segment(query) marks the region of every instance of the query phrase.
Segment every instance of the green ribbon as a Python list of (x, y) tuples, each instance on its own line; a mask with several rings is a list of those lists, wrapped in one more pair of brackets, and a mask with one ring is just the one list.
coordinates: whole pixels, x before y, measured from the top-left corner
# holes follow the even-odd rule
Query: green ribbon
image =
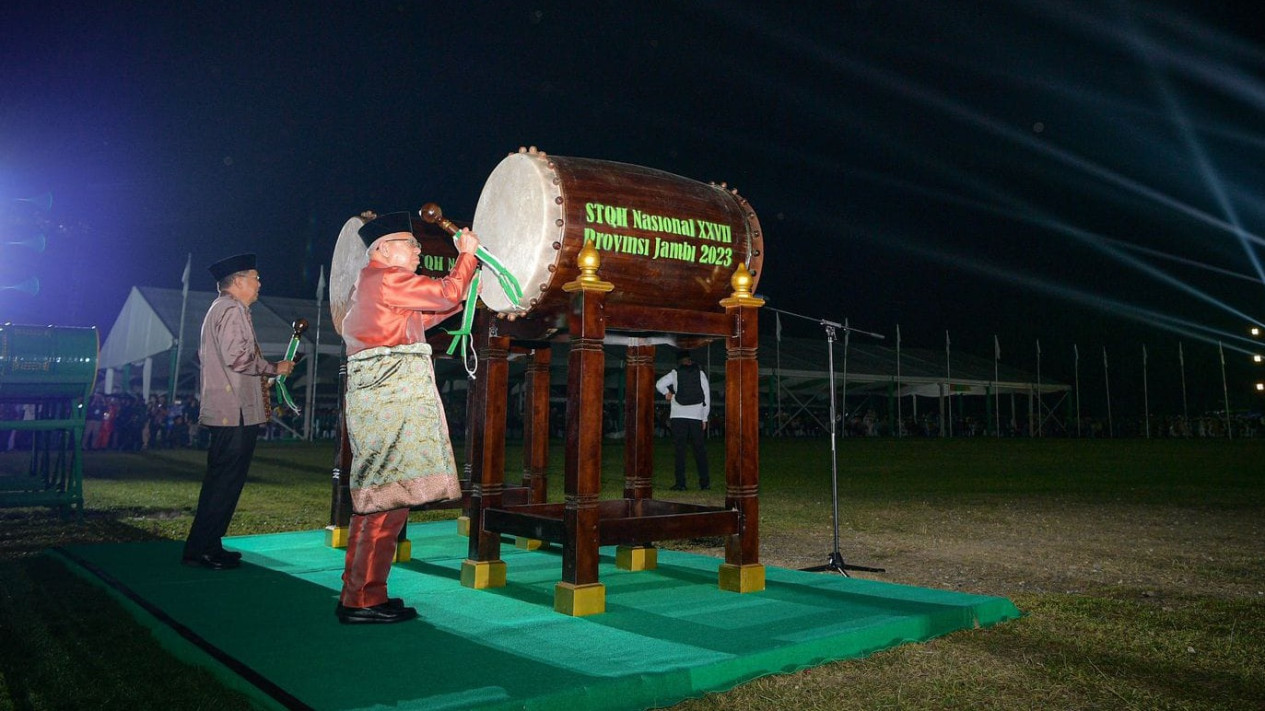
[(452, 355), (460, 347), (462, 361), (472, 378), (475, 372), (468, 359), (468, 351), (473, 352), (472, 331), (475, 307), (477, 302), (479, 284), (483, 268), (489, 269), (496, 278), (503, 291), (514, 306), (521, 307), (523, 299), (522, 287), (514, 276), (495, 255), (480, 245), (475, 253), (482, 266), (475, 271), (466, 299), (461, 324), (457, 330), (445, 330), (454, 337), (447, 350), (447, 355)]
[[(301, 410), (293, 400), (285, 384), (288, 375), (283, 374), (277, 376), (275, 380), (275, 389), (278, 401), (282, 403), (296, 415), (301, 414)], [(291, 338), (283, 360), (293, 361), (300, 344), (300, 338), (296, 335)]]
[(466, 358), (467, 350), (467, 343), (472, 337), (471, 333), (482, 268), (475, 270), (465, 302), (460, 328), (453, 330), (445, 329), (446, 333), (454, 337), (446, 351), (447, 355), (452, 355), (456, 349), (460, 346), (463, 362)]
[(477, 249), (475, 254), (483, 265), (490, 269), (512, 304), (517, 307), (522, 305), (523, 297), (522, 287), (513, 275), (496, 256), (481, 245)]

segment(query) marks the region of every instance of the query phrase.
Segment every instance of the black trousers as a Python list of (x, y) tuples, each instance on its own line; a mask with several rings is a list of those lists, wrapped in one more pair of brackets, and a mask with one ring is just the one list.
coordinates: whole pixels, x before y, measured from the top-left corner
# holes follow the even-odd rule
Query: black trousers
[(207, 554), (216, 554), (222, 550), (222, 538), (227, 530), (244, 486), (261, 425), (240, 425), (233, 427), (203, 427), (211, 433), (207, 459), (207, 469), (203, 482), (194, 519), (183, 552), (184, 557), (189, 558)]
[(675, 448), (675, 486), (686, 487), (685, 470), (685, 463), (687, 446), (692, 448), (698, 473), (700, 487), (710, 487), (710, 480), (702, 420), (686, 418), (671, 418), (670, 423), (671, 433)]

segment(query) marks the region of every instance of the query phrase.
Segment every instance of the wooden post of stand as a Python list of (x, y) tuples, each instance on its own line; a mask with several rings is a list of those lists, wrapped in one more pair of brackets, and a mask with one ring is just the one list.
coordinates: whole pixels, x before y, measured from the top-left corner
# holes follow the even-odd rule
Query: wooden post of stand
[[(653, 451), (654, 363), (655, 347), (651, 345), (628, 345), (626, 356), (625, 446), (625, 481), (624, 498), (636, 501), (653, 498)], [(633, 572), (657, 568), (657, 550), (650, 542), (632, 546), (616, 546), (616, 567)]]
[(653, 493), (653, 418), (655, 373), (654, 368), (655, 345), (629, 345), (626, 356), (625, 451), (625, 484), (624, 497), (630, 499), (652, 498)]
[(751, 275), (740, 263), (732, 279), (734, 294), (720, 302), (733, 322), (732, 334), (727, 340), (726, 386), (726, 508), (737, 510), (741, 518), (740, 533), (727, 537), (725, 562), (719, 569), (719, 585), (721, 589), (742, 593), (759, 591), (765, 589), (765, 568), (759, 561), (758, 495), (759, 473), (759, 426), (758, 309), (764, 302), (750, 293)]
[[(457, 519), (457, 534), (469, 537), (471, 528), (471, 514), (473, 503), (473, 462), (476, 456), (475, 441), (481, 441), (482, 429), (476, 427), (476, 412), (479, 408), (476, 400), (477, 390), (475, 380), (468, 378), (466, 382), (465, 437), (465, 460), (462, 466), (461, 484), (464, 504), (462, 512)], [(482, 315), (476, 314), (474, 329), (478, 330), (482, 322)]]
[[(525, 373), (524, 451), (522, 485), (529, 490), (529, 502), (535, 504), (547, 502), (547, 479), (549, 428), (550, 369), (552, 354), (551, 348), (547, 344), (533, 350)], [(546, 544), (538, 539), (518, 537), (515, 546), (528, 550), (536, 550)]]
[(347, 362), (344, 357), (340, 365), (338, 375), (339, 398), (337, 440), (337, 447), (331, 482), (332, 489), (331, 496), (330, 522), (325, 531), (325, 542), (327, 546), (335, 548), (345, 548), (348, 542), (350, 518), (352, 514), (349, 482), (352, 459), (351, 449), (346, 427), (345, 414), (345, 393), (347, 374)]
[(498, 533), (485, 531), (482, 524), (483, 510), (501, 507), (504, 487), (504, 463), (508, 376), (509, 337), (497, 335), (496, 322), (490, 319), (486, 327), (475, 330), (479, 362), (474, 384), (479, 405), (471, 416), (476, 418), (470, 430), (475, 436), (471, 474), (470, 536), (468, 558), (462, 563), (461, 582), (464, 587), (479, 589), (505, 586), (506, 580), (506, 565), (500, 558), (500, 537)]
[(606, 294), (614, 285), (600, 280), (596, 273), (600, 259), (592, 243), (586, 243), (578, 255), (581, 276), (563, 286), (564, 291), (572, 294), (569, 321), (570, 342), (567, 395), (564, 526), (566, 537), (563, 548), (563, 580), (555, 586), (555, 611), (574, 616), (598, 614), (605, 612), (605, 587), (598, 581), (602, 424), (604, 389), (604, 355), (605, 321), (603, 308)]

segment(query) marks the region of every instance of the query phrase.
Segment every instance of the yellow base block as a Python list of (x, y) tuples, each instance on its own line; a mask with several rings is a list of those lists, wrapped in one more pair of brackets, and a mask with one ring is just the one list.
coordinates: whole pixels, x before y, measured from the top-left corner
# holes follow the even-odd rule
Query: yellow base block
[(732, 592), (744, 593), (764, 591), (765, 587), (765, 567), (760, 564), (742, 565), (722, 564), (719, 570), (719, 585), (720, 589)]
[(465, 587), (475, 589), (497, 588), (506, 586), (506, 564), (502, 561), (473, 561), (468, 559), (463, 562), (461, 572), (461, 584)]
[(657, 568), (657, 548), (650, 546), (633, 547), (629, 546), (618, 546), (616, 552), (616, 565), (618, 569), (633, 571), (653, 570)]
[(328, 547), (335, 548), (346, 548), (349, 536), (349, 527), (335, 526), (330, 525), (325, 528), (325, 543)]
[(405, 540), (397, 543), (396, 556), (395, 554), (394, 563), (400, 563), (411, 561), (411, 541)]
[(605, 613), (605, 585), (598, 583), (579, 585), (563, 582), (559, 582), (555, 588), (555, 600), (554, 607), (556, 612), (577, 617)]
[(540, 540), (522, 537), (517, 537), (515, 543), (516, 548), (531, 551), (538, 550), (547, 545), (545, 542)]
[(457, 525), (457, 534), (468, 538), (470, 534), (470, 519), (466, 516), (461, 516), (456, 519)]

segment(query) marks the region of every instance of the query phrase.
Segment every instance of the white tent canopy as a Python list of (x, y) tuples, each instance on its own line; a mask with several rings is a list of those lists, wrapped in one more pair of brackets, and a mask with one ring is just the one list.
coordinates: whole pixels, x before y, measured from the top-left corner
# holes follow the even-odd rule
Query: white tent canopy
[[(1036, 378), (1023, 369), (954, 350), (950, 370), (945, 351), (909, 348), (898, 351), (888, 346), (852, 343), (849, 348), (836, 343), (833, 374), (842, 396), (845, 390), (855, 397), (880, 392), (896, 398), (915, 397), (943, 398), (958, 395), (981, 396), (1007, 394), (1035, 397), (1070, 391), (1069, 385)], [(170, 387), (173, 361), (179, 351), (177, 395), (197, 392), (199, 372), (197, 353), (203, 317), (216, 295), (206, 291), (190, 291), (184, 308), (183, 347), (177, 348), (177, 334), (181, 329), (182, 293), (179, 289), (133, 287), (100, 352), (99, 368), (106, 372), (104, 392), (115, 392), (114, 380), (122, 369), (129, 382), (123, 388), (135, 388), (135, 367), (141, 367), (140, 390), (147, 399), (153, 381)], [(338, 370), (343, 354), (342, 338), (331, 327), (328, 309), (323, 304), (318, 318), (317, 301), (262, 295), (250, 312), (264, 357), (276, 361), (283, 356), (292, 334), (292, 321), (304, 317), (310, 326), (301, 339), (300, 352), (307, 357), (289, 381), (291, 393), (310, 415), (317, 399), (311, 384), (320, 385), (325, 403), (337, 397)], [(810, 413), (828, 404), (830, 365), (827, 345), (823, 340), (785, 337), (765, 332), (759, 351), (761, 388), (780, 413), (784, 403), (792, 411)], [(723, 398), (725, 344), (720, 339), (700, 348), (695, 357), (704, 363), (718, 396)], [(622, 400), (621, 334), (614, 334), (607, 360), (609, 397)], [(462, 390), (466, 375), (458, 359), (441, 357), (436, 360), (437, 379), (449, 390)], [(559, 398), (565, 386), (568, 361), (565, 344), (554, 344), (553, 385)], [(665, 344), (656, 351), (656, 373), (671, 369), (676, 349)], [(318, 320), (320, 344), (317, 350)]]
[[(98, 368), (106, 373), (105, 392), (113, 392), (116, 372), (134, 365), (142, 368), (142, 396), (148, 399), (152, 379), (168, 384), (177, 346), (177, 333), (182, 332), (184, 346), (178, 349), (181, 362), (177, 365), (178, 393), (196, 392), (198, 388), (198, 348), (203, 317), (217, 295), (213, 292), (189, 290), (184, 310), (185, 318), (181, 329), (182, 290), (133, 286), (101, 349)], [(310, 403), (313, 395), (307, 385), (314, 380), (316, 366), (323, 371), (322, 379), (335, 377), (343, 349), (341, 338), (333, 331), (327, 311), (319, 316), (316, 301), (262, 295), (250, 310), (260, 349), (268, 360), (278, 360), (283, 357), (293, 333), (292, 323), (299, 318), (306, 319), (310, 327), (301, 337), (301, 352), (308, 357), (288, 380), (296, 399)], [(310, 357), (317, 352), (318, 325), (320, 338), (319, 359)]]

